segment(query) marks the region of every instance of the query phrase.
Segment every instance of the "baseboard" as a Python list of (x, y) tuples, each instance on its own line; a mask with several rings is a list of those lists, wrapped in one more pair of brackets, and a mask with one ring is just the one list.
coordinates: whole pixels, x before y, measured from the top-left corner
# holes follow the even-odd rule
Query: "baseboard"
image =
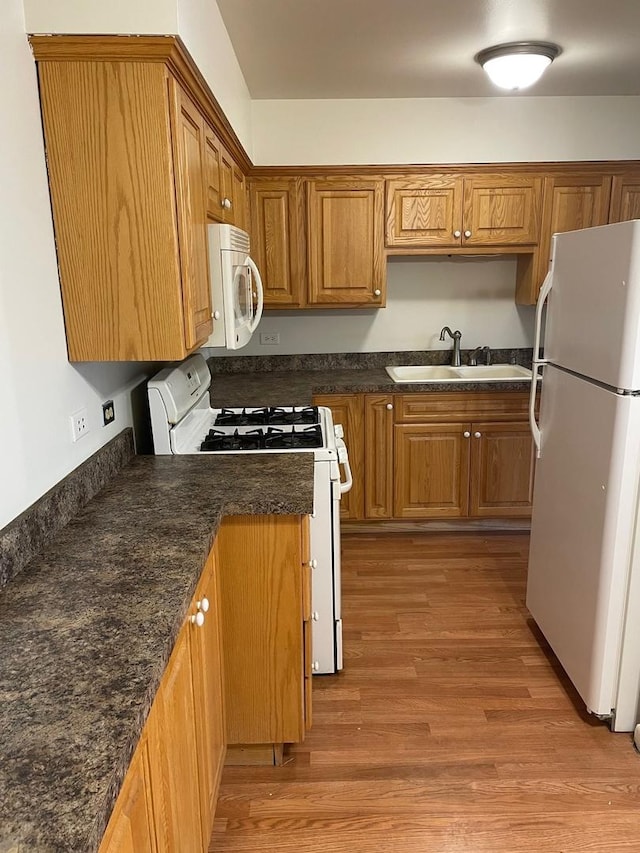
[(384, 520), (363, 522), (355, 521), (341, 521), (341, 529), (345, 534), (352, 533), (369, 533), (384, 532), (388, 533), (435, 532), (487, 532), (530, 533), (530, 519), (433, 519), (435, 520), (413, 521)]

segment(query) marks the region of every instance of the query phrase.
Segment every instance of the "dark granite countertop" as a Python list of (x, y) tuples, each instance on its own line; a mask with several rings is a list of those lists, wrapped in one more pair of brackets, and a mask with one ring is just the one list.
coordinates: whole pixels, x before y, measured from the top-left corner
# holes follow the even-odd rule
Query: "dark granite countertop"
[(309, 405), (314, 394), (344, 394), (367, 393), (392, 394), (443, 392), (512, 391), (529, 391), (530, 382), (483, 382), (395, 383), (382, 367), (353, 369), (341, 368), (263, 372), (216, 372), (211, 359), (209, 364), (213, 366), (211, 394), (212, 403), (215, 407), (228, 406)]
[(307, 514), (313, 509), (313, 462), (309, 454), (268, 454), (263, 455), (135, 457), (47, 545), (45, 554), (34, 558), (0, 593), (0, 729), (2, 736), (0, 771), (0, 852), (7, 853), (71, 853), (97, 850), (118, 792), (223, 514)]

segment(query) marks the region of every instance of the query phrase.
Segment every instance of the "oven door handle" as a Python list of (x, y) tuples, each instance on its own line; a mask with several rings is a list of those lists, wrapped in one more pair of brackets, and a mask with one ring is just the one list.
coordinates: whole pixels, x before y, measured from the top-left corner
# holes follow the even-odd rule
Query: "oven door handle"
[(338, 454), (338, 461), (340, 465), (344, 466), (346, 477), (345, 481), (340, 480), (339, 490), (341, 495), (351, 490), (353, 483), (352, 474), (349, 461), (347, 448), (345, 442), (340, 438), (336, 438), (336, 446)]

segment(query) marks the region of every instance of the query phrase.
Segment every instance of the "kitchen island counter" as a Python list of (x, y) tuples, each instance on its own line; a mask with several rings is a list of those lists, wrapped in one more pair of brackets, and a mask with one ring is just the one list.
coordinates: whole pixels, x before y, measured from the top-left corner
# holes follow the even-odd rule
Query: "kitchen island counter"
[(313, 460), (306, 454), (265, 454), (261, 455), (135, 456), (48, 544), (44, 553), (35, 558), (0, 591), (0, 726), (3, 736), (0, 766), (0, 850), (35, 853), (96, 851), (222, 517), (227, 514), (309, 514), (313, 506)]

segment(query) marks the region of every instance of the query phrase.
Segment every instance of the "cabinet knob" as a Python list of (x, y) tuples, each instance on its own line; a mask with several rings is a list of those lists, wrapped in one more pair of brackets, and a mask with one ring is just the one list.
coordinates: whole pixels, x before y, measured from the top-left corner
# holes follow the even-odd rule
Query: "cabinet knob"
[(319, 619), (319, 613), (316, 611), (315, 610), (312, 614), (312, 619), (317, 622)]
[(202, 600), (197, 602), (197, 606), (198, 610), (200, 610), (204, 613), (208, 612), (210, 605), (209, 601), (208, 601), (207, 597), (203, 597)]
[(456, 238), (460, 238), (461, 234), (461, 232), (460, 230), (456, 230), (453, 232), (453, 236)]
[(212, 314), (212, 316), (215, 320), (219, 320), (221, 316), (221, 314), (219, 310), (215, 310)]
[(480, 438), (481, 436), (481, 432), (477, 431), (473, 433), (475, 438)]
[(311, 668), (313, 672), (315, 672), (319, 671), (320, 666), (318, 661), (316, 660), (317, 661), (313, 661), (312, 666)]
[(221, 206), (225, 209), (231, 209), (232, 205), (232, 203), (230, 199), (226, 197), (221, 200)]
[(379, 297), (381, 296), (381, 290), (379, 289), (375, 289), (374, 292), (374, 296)]
[(463, 435), (465, 438), (469, 438), (470, 436), (470, 432), (468, 431), (464, 431)]
[(317, 568), (317, 560), (315, 559), (311, 559), (309, 562), (310, 567), (313, 569)]
[(194, 624), (198, 627), (202, 627), (205, 620), (205, 616), (203, 612), (199, 610), (197, 613), (191, 616), (191, 620), (192, 624)]
[(393, 410), (394, 407), (392, 403), (387, 403), (386, 405), (386, 409), (390, 411)]
[(472, 233), (470, 230), (465, 230), (464, 234), (465, 238), (467, 238), (471, 237)]

